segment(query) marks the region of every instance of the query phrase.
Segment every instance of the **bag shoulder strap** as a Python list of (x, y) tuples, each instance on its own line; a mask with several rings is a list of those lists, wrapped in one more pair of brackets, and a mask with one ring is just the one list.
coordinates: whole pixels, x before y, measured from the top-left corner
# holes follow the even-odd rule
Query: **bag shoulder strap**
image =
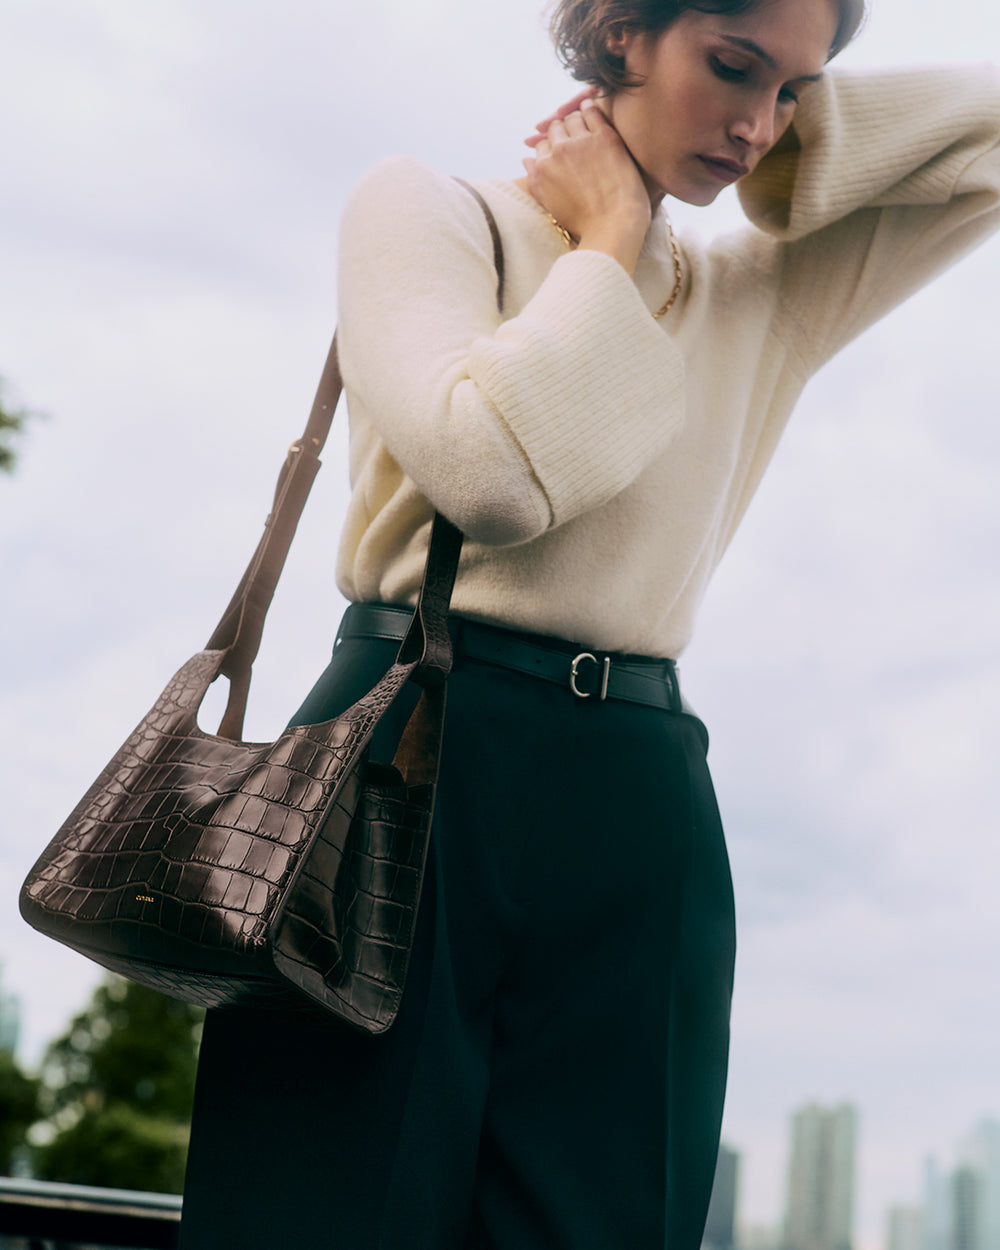
[[(205, 647), (227, 652), (219, 671), (231, 681), (228, 703), (219, 728), (220, 737), (241, 738), (253, 665), (259, 650), (266, 616), (313, 482), (321, 464), (320, 459), (343, 388), (335, 332), (304, 433), (291, 445), (278, 478), (273, 503), (261, 538), (233, 596)], [(413, 622), (400, 650), (400, 662), (416, 662), (415, 679), (426, 685), (443, 681), (451, 667), (451, 643), (447, 628), (447, 616), (462, 545), (462, 534), (439, 513), (435, 513), (425, 570)], [(497, 306), (503, 310), (504, 263), (502, 243), (495, 217), (481, 194), (465, 180), (455, 179), (478, 201), (490, 229), (497, 275)]]

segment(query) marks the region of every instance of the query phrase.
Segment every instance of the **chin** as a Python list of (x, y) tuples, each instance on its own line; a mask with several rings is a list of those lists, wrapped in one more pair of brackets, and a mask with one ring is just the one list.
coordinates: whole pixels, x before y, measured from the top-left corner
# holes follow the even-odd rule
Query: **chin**
[[(694, 207), (707, 207), (712, 205), (727, 185), (714, 179), (709, 180), (704, 177), (692, 176), (687, 171), (673, 170), (669, 176), (665, 176), (656, 188), (661, 194)], [(647, 178), (647, 185), (653, 182)]]
[(690, 187), (668, 192), (672, 198), (696, 207), (707, 207), (713, 204), (723, 189), (722, 187)]

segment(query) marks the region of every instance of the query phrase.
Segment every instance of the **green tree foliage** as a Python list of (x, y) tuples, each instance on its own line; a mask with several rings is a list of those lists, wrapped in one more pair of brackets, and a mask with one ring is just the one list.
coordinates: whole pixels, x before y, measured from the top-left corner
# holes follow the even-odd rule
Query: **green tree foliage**
[(96, 990), (87, 1008), (73, 1019), (65, 1033), (50, 1044), (43, 1061), (44, 1103), (50, 1139), (35, 1150), (35, 1169), (39, 1178), (73, 1183), (178, 1193), (182, 1186), (202, 1011), (126, 981), (110, 977)]
[(22, 1070), (15, 1057), (18, 1030), (19, 1006), (16, 998), (5, 993), (0, 985), (0, 1174), (9, 1175), (27, 1162), (27, 1131), (39, 1115), (39, 1081), (29, 1076)]
[(0, 1049), (0, 1174), (9, 1175), (25, 1146), (27, 1131), (39, 1115), (39, 1081), (24, 1074), (10, 1049)]
[(33, 414), (27, 410), (12, 405), (5, 394), (6, 387), (0, 378), (0, 472), (12, 473), (16, 465), (17, 456), (14, 446), (17, 437), (23, 433), (26, 422)]

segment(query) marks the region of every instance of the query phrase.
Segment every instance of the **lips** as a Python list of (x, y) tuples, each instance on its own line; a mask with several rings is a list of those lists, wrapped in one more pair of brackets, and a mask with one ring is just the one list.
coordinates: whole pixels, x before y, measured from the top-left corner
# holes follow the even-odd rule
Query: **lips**
[(702, 156), (697, 157), (711, 173), (722, 181), (727, 182), (733, 182), (751, 172), (748, 166), (739, 161), (725, 157)]

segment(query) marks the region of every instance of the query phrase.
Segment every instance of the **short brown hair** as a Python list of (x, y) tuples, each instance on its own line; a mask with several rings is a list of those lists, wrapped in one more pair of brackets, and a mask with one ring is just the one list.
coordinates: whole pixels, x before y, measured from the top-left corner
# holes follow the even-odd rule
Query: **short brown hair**
[[(559, 58), (576, 80), (590, 83), (610, 92), (632, 85), (626, 73), (623, 58), (610, 53), (607, 47), (609, 36), (627, 26), (650, 35), (659, 35), (687, 10), (724, 14), (737, 14), (750, 10), (758, 0), (559, 0), (552, 13), (550, 32)], [(865, 17), (865, 0), (838, 0), (839, 20), (829, 57), (835, 57), (855, 37)]]

